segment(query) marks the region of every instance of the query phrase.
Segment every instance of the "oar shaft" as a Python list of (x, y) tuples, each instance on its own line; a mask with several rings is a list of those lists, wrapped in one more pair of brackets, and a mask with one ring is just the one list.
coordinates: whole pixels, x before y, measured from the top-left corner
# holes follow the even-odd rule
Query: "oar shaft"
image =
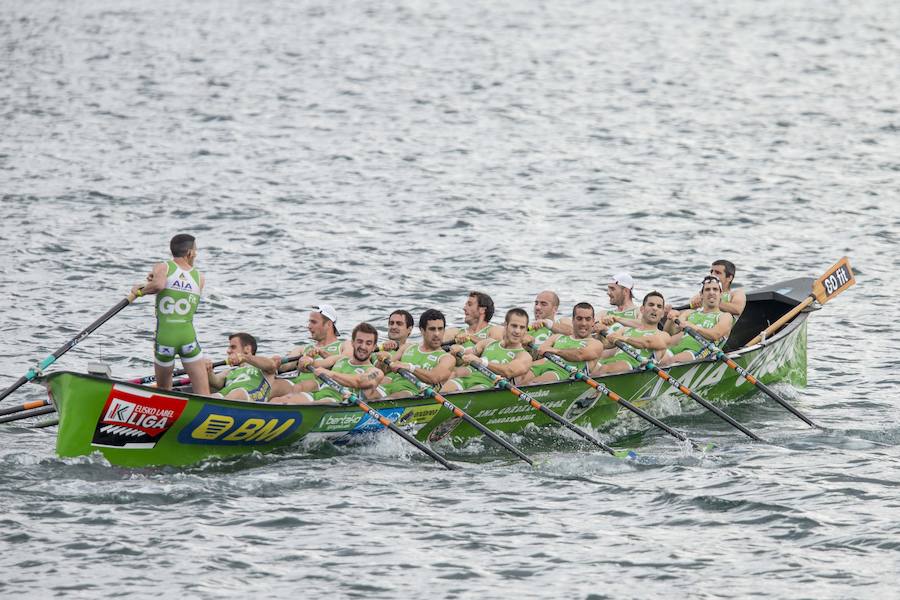
[(18, 380), (10, 387), (0, 394), (0, 402), (25, 383), (34, 379), (45, 369), (51, 365), (58, 359), (103, 324), (131, 303), (130, 299), (126, 297), (114, 306), (74, 337), (67, 342), (53, 353), (42, 360), (39, 364), (37, 368), (32, 368), (22, 377)]
[(370, 407), (363, 399), (325, 374), (315, 374), (319, 379), (342, 395), (347, 400), (354, 403), (367, 414), (374, 419), (393, 432), (400, 436), (437, 462), (449, 470), (453, 470), (460, 467), (451, 463), (442, 456), (430, 448), (418, 441), (414, 437), (377, 411)]
[(517, 387), (508, 380), (498, 375), (482, 364), (473, 361), (468, 366), (474, 368), (490, 379), (495, 387), (500, 387), (508, 390), (519, 399), (527, 403), (550, 418), (611, 455), (618, 456), (615, 450), (558, 413), (540, 403), (530, 395)]
[(755, 386), (790, 412), (808, 424), (813, 427), (821, 428), (789, 403), (783, 399), (764, 383), (760, 381), (752, 374), (744, 368), (739, 365), (732, 359), (720, 348), (708, 340), (690, 326), (686, 326), (676, 319), (675, 324), (683, 328), (684, 332), (692, 337), (705, 348), (711, 352), (720, 360), (743, 377), (746, 381)]
[(768, 327), (762, 332), (746, 344), (744, 347), (752, 346), (760, 342), (771, 335), (776, 332), (788, 322), (810, 305), (815, 299), (815, 295), (810, 295), (800, 303)]
[(51, 405), (50, 400), (39, 400), (37, 401), (27, 402), (16, 406), (0, 409), (0, 416), (3, 416), (41, 407)]
[(670, 385), (689, 397), (699, 404), (755, 441), (763, 441), (758, 436), (735, 420), (724, 412), (707, 401), (673, 377), (667, 372), (659, 368), (654, 362), (652, 357), (646, 360), (641, 357), (637, 350), (620, 340), (615, 340), (615, 345), (630, 356), (639, 361), (642, 361), (646, 369), (652, 370), (662, 379)]
[[(496, 434), (463, 410), (459, 408), (439, 393), (423, 382), (416, 378), (415, 374), (405, 369), (400, 369), (396, 372), (415, 385), (428, 396), (436, 400), (443, 406), (452, 412), (456, 416), (464, 420), (490, 439), (532, 466), (534, 462), (526, 455), (513, 445)], [(388, 365), (391, 362), (387, 359), (384, 364)]]
[[(129, 383), (140, 385), (146, 385), (156, 381), (156, 375), (148, 375), (143, 377), (135, 378), (128, 380)], [(221, 360), (213, 363), (211, 367), (216, 368), (227, 365), (227, 360)], [(177, 369), (172, 374), (173, 377), (178, 377), (187, 373), (186, 369)]]
[(31, 409), (0, 417), (0, 423), (5, 423), (28, 418), (35, 416), (51, 413), (56, 411), (56, 408), (52, 406), (44, 406), (37, 408)]

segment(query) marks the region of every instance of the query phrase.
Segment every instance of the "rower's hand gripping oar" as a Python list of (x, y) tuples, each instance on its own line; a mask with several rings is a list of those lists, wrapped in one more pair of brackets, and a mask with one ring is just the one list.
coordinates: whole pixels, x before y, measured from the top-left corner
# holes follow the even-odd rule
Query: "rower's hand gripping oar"
[(0, 402), (24, 384), (33, 380), (42, 374), (43, 370), (50, 366), (60, 357), (71, 349), (98, 328), (135, 300), (134, 296), (130, 295), (123, 299), (74, 337), (67, 342), (53, 353), (42, 360), (36, 367), (32, 367), (26, 374), (18, 379), (15, 383), (0, 394)]
[[(502, 438), (465, 412), (460, 409), (431, 387), (416, 377), (414, 373), (406, 369), (401, 368), (395, 371), (409, 381), (422, 391), (425, 396), (435, 399), (442, 405), (452, 412), (456, 416), (464, 420), (493, 441), (506, 449), (530, 465), (533, 465), (533, 461), (526, 455), (510, 443)], [(386, 366), (390, 365), (390, 358), (383, 361)]]
[(563, 360), (560, 356), (551, 352), (545, 352), (543, 356), (551, 362), (564, 369), (577, 379), (583, 381), (613, 401), (681, 441), (688, 442), (697, 450), (705, 449), (697, 444), (681, 433), (675, 430), (625, 399), (610, 389), (604, 384), (597, 381)]
[(847, 288), (855, 284), (855, 278), (848, 258), (844, 257), (826, 271), (823, 276), (813, 283), (811, 294), (800, 303), (746, 344), (745, 347), (754, 345), (776, 332), (785, 324), (807, 307), (814, 301), (824, 304)]
[(340, 394), (346, 402), (351, 402), (355, 404), (371, 417), (393, 432), (400, 436), (449, 470), (460, 468), (430, 448), (420, 442), (393, 422), (371, 407), (357, 394), (340, 384), (328, 375), (315, 373), (314, 369), (310, 366), (309, 371), (315, 374), (317, 378)]
[(722, 349), (708, 340), (691, 327), (681, 322), (677, 317), (674, 321), (676, 326), (681, 327), (684, 332), (694, 338), (703, 347), (718, 359), (734, 370), (739, 374), (747, 381), (776, 401), (793, 414), (811, 426), (821, 429), (821, 427), (815, 423), (786, 401), (779, 396), (776, 392), (760, 381), (748, 371), (739, 365), (732, 359), (726, 355)]
[[(685, 386), (667, 372), (656, 366), (652, 353), (650, 358), (644, 359), (637, 350), (620, 340), (615, 340), (614, 344), (624, 352), (642, 364), (643, 368), (653, 371), (662, 379), (670, 385), (700, 404), (708, 410), (740, 431), (755, 441), (763, 441), (758, 436), (735, 420), (720, 409), (716, 407)], [(606, 337), (606, 330), (600, 333), (600, 337)]]
[[(630, 458), (638, 457), (633, 451), (621, 452), (615, 450), (558, 413), (540, 403), (529, 394), (521, 390), (505, 378), (495, 373), (480, 362), (474, 361), (466, 365), (475, 369), (490, 379), (495, 387), (508, 390), (520, 400), (529, 403), (534, 409), (543, 413), (591, 443), (613, 456), (617, 457), (626, 456)], [(462, 356), (461, 352), (456, 356)]]

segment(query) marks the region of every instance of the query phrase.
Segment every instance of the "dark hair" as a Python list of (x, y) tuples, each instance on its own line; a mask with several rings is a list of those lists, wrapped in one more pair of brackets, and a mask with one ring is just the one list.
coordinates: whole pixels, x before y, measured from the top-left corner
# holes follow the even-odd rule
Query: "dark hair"
[(520, 308), (516, 307), (508, 310), (505, 316), (505, 323), (508, 324), (512, 316), (520, 316), (525, 318), (527, 326), (529, 320), (528, 313), (524, 310)]
[(646, 305), (649, 298), (654, 297), (659, 297), (665, 305), (665, 300), (664, 296), (659, 292), (654, 290), (647, 293), (644, 297), (642, 301), (642, 305)]
[(423, 331), (426, 329), (428, 321), (435, 320), (440, 320), (446, 328), (446, 319), (444, 315), (441, 311), (434, 309), (428, 309), (420, 315), (418, 326)]
[(469, 292), (469, 297), (475, 297), (477, 300), (477, 306), (481, 308), (485, 308), (485, 321), (490, 321), (494, 314), (494, 303), (490, 296), (482, 292), (476, 291)]
[(736, 273), (736, 269), (735, 265), (731, 262), (723, 259), (718, 259), (711, 264), (714, 266), (720, 266), (724, 267), (725, 275), (733, 279)]
[(351, 340), (355, 340), (358, 333), (374, 334), (376, 344), (378, 340), (378, 331), (371, 325), (365, 322), (361, 322), (352, 331)]
[(189, 234), (177, 234), (170, 240), (170, 250), (174, 258), (175, 257), (184, 257), (195, 246), (195, 237)]
[(579, 309), (588, 309), (591, 311), (592, 315), (595, 314), (594, 307), (590, 303), (586, 302), (580, 302), (573, 306), (572, 314), (572, 318), (574, 319), (576, 310)]
[(243, 332), (234, 333), (229, 336), (229, 340), (236, 338), (239, 339), (242, 346), (251, 346), (251, 354), (256, 354), (258, 346), (255, 337), (247, 333)]
[(399, 315), (403, 316), (406, 326), (410, 328), (414, 326), (414, 319), (411, 313), (405, 310), (399, 309), (392, 312), (389, 316), (389, 318), (399, 314)]

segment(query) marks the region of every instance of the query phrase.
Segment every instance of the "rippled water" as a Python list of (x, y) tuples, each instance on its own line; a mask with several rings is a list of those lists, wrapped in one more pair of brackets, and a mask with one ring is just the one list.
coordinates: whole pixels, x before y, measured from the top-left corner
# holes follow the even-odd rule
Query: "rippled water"
[[(0, 426), (0, 595), (40, 597), (279, 597), (300, 593), (357, 597), (659, 597), (894, 597), (898, 562), (897, 485), (900, 480), (896, 315), (900, 174), (900, 115), (898, 111), (900, 5), (890, 2), (562, 2), (253, 2), (37, 2), (0, 4), (0, 291), (0, 332), (9, 349), (0, 358), (0, 387), (5, 387), (112, 305), (165, 253), (170, 235), (185, 229), (198, 235), (208, 292), (197, 319), (202, 343), (216, 357), (224, 352), (226, 333), (243, 328), (259, 335), (263, 352), (281, 352), (305, 337), (306, 306), (323, 300), (336, 305), (345, 331), (363, 318), (383, 325), (391, 309), (441, 307), (458, 323), (467, 289), (485, 289), (501, 308), (529, 304), (539, 289), (556, 288), (566, 309), (583, 298), (605, 306), (605, 277), (630, 269), (641, 293), (657, 287), (673, 298), (686, 298), (713, 258), (732, 258), (746, 287), (820, 273), (842, 255), (851, 256), (859, 282), (809, 320), (809, 388), (777, 388), (828, 430), (815, 432), (759, 396), (731, 406), (728, 412), (772, 443), (755, 445), (704, 413), (683, 414), (668, 421), (718, 448), (700, 456), (653, 432), (631, 438), (642, 458), (636, 465), (598, 454), (562, 435), (530, 435), (517, 440), (539, 463), (531, 469), (490, 448), (442, 449), (466, 468), (449, 474), (390, 436), (358, 448), (311, 447), (178, 469), (121, 469), (95, 457), (61, 461), (53, 453), (54, 431), (25, 422)], [(59, 368), (80, 369), (100, 357), (119, 375), (151, 372), (152, 310), (146, 302), (127, 309), (59, 361)], [(3, 404), (44, 397), (29, 385)]]

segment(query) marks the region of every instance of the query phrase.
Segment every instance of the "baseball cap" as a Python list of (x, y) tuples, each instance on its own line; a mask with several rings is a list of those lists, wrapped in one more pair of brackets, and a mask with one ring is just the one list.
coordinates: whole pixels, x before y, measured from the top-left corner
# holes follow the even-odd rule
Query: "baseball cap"
[(633, 290), (634, 286), (634, 281), (632, 277), (627, 273), (623, 272), (615, 275), (610, 279), (609, 283), (619, 285), (625, 288)]
[(329, 304), (321, 304), (312, 306), (311, 308), (333, 322), (335, 326), (335, 330), (337, 330), (337, 314), (333, 306)]

